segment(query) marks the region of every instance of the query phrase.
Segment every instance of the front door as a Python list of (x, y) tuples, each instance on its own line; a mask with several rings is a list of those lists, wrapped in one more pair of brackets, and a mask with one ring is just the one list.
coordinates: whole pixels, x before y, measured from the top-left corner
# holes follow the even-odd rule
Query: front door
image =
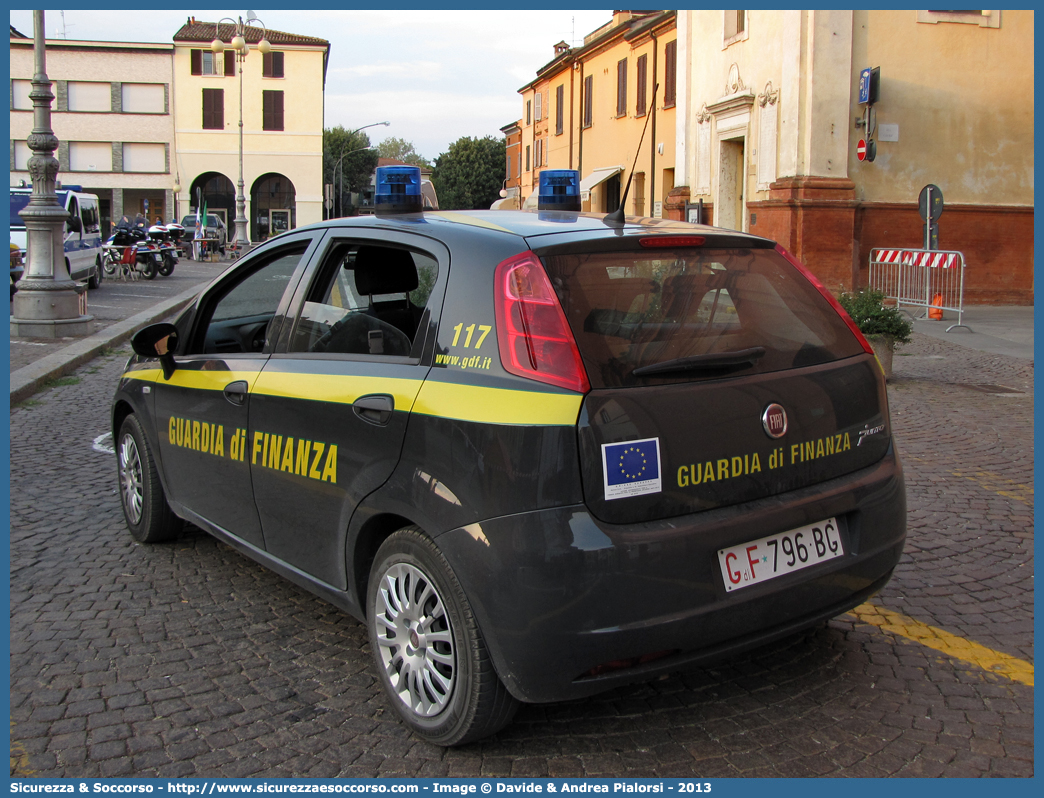
[(265, 540), (254, 504), (250, 470), (249, 398), (272, 348), (267, 341), (274, 333), (294, 287), (303, 273), (304, 254), (318, 233), (291, 241), (270, 253), (247, 261), (202, 296), (190, 329), (181, 332), (184, 338), (175, 357), (176, 367), (170, 379), (158, 379), (154, 385), (160, 455), (171, 499), (200, 521), (230, 533), (261, 549)]
[(329, 585), (346, 588), (345, 536), (351, 516), (360, 502), (389, 479), (398, 462), (410, 413), (429, 366), (421, 361), (429, 320), (437, 316), (439, 300), (448, 270), (448, 252), (438, 244), (397, 233), (385, 233), (379, 241), (363, 230), (358, 237), (329, 240), (315, 269), (302, 282), (293, 306), (301, 305), (295, 322), (253, 385), (250, 400), (250, 460), (255, 496), (268, 552)]

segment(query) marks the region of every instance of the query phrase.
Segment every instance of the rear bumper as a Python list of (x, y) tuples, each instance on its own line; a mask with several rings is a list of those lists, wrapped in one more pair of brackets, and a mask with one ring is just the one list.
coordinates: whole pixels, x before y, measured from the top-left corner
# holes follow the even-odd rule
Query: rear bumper
[[(906, 534), (906, 504), (903, 471), (893, 449), (876, 465), (810, 488), (736, 506), (644, 524), (610, 525), (597, 520), (581, 505), (525, 513), (474, 524), (442, 534), (437, 541), (468, 594), (499, 674), (513, 696), (527, 702), (548, 702), (576, 698), (760, 645), (841, 613), (861, 603), (886, 583), (901, 555)], [(717, 550), (829, 518), (839, 518), (846, 556), (726, 594), (717, 558)]]

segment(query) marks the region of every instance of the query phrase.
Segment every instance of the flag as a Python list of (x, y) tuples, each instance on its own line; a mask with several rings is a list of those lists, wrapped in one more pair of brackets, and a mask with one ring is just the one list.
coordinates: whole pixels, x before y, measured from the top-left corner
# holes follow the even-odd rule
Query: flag
[(628, 442), (602, 445), (602, 451), (605, 499), (611, 499), (644, 495), (661, 491), (659, 444), (658, 437)]
[(195, 239), (202, 239), (202, 218), (200, 213), (201, 209), (199, 204), (197, 206), (194, 236)]

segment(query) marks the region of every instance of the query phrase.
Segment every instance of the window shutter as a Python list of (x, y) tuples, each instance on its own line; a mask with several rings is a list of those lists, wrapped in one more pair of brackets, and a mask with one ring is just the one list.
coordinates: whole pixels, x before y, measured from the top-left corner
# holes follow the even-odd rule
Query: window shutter
[(202, 75), (202, 49), (193, 49), (190, 51), (191, 61), (191, 75)]
[(224, 75), (232, 77), (235, 73), (236, 59), (233, 51), (226, 50), (223, 57), (224, 63)]
[(584, 127), (588, 127), (592, 126), (593, 118), (593, 76), (586, 76), (584, 82)]
[(223, 90), (219, 89), (203, 89), (203, 129), (224, 130), (223, 105)]
[(668, 43), (665, 47), (665, 86), (664, 107), (673, 107), (676, 103), (676, 72), (677, 68), (676, 47), (676, 40)]
[(637, 117), (646, 114), (647, 64), (647, 55), (641, 55), (637, 62), (636, 112)]
[(284, 106), (283, 101), (284, 93), (281, 91), (264, 90), (263, 93), (263, 130), (283, 130), (284, 112)]
[(561, 135), (564, 129), (564, 85), (559, 85), (556, 90), (556, 134)]
[(617, 116), (624, 116), (626, 113), (626, 99), (627, 77), (627, 59), (623, 59), (618, 62), (618, 87), (617, 110)]
[(284, 52), (271, 52), (263, 55), (263, 77), (280, 78), (284, 77)]
[(535, 121), (540, 121), (542, 118), (542, 93), (538, 92), (535, 95), (534, 105), (535, 117)]

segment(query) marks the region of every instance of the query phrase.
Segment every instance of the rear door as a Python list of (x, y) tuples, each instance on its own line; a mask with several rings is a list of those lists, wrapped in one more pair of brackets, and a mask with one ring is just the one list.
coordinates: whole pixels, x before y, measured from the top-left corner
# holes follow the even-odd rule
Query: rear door
[(645, 249), (622, 241), (629, 251), (542, 253), (577, 341), (593, 390), (585, 399), (579, 429), (585, 498), (595, 516), (616, 523), (648, 521), (753, 500), (814, 484), (862, 468), (882, 458), (888, 445), (886, 396), (876, 363), (817, 289), (773, 249), (731, 245)]
[(267, 363), (251, 388), (249, 459), (255, 497), (268, 552), (324, 582), (342, 589), (346, 586), (344, 539), (351, 514), (362, 499), (388, 480), (399, 459), (409, 414), (430, 365), (432, 344), (449, 264), (449, 253), (444, 246), (420, 236), (356, 231), (331, 237), (295, 297), (296, 319), (280, 338), (279, 349)]

